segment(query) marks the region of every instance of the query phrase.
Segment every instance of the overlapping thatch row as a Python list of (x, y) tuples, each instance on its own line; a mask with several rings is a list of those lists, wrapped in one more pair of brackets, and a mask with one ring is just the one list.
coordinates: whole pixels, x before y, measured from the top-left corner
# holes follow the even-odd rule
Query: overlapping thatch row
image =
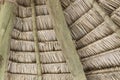
[(118, 29), (120, 28), (118, 27), (114, 27), (110, 25), (105, 22), (104, 22), (101, 24), (96, 28), (91, 31), (86, 35), (76, 42), (76, 43), (79, 49), (80, 48), (86, 46), (89, 44), (94, 42), (107, 36), (113, 33)]
[[(24, 52), (29, 51), (27, 52), (31, 51), (34, 51), (34, 42), (28, 41), (16, 40), (12, 39), (11, 42), (11, 50), (20, 51), (26, 51)], [(61, 47), (59, 43), (57, 42), (59, 41), (52, 41), (48, 42), (40, 42), (39, 45), (39, 49), (41, 52), (46, 51), (56, 51), (61, 50)], [(13, 45), (14, 45), (14, 46), (13, 47)]]
[(8, 79), (6, 80), (37, 80), (37, 76), (35, 75), (31, 75), (19, 74), (15, 73), (17, 74), (8, 73), (8, 78), (7, 76)]
[[(40, 42), (45, 41), (56, 41), (57, 40), (56, 37), (54, 30), (50, 29), (52, 30), (44, 30), (38, 31), (38, 39)], [(25, 40), (32, 41), (34, 40), (33, 35), (33, 33), (29, 31), (30, 32), (22, 32), (18, 30), (14, 29), (12, 35), (13, 38), (17, 40), (17, 39), (21, 40)], [(51, 35), (48, 35), (49, 34)]]
[[(72, 75), (70, 74), (43, 74), (42, 79), (45, 80), (73, 80)], [(35, 75), (31, 75), (19, 74), (9, 74), (9, 78), (8, 76), (9, 80), (37, 80), (36, 76)]]
[[(83, 64), (84, 66), (84, 70), (89, 73), (86, 73), (88, 80), (119, 80), (119, 74), (120, 74), (118, 69), (115, 69), (115, 67), (120, 66), (119, 53), (120, 42), (120, 38), (118, 36), (115, 32), (115, 31), (120, 28), (116, 26), (116, 27), (112, 26), (104, 21), (104, 19), (98, 11), (86, 0), (61, 0), (62, 5), (64, 10), (65, 17), (71, 31), (73, 37), (76, 41), (77, 48), (79, 48), (78, 53), (82, 59)], [(10, 63), (11, 66), (8, 72), (12, 72), (9, 74), (9, 79), (7, 80), (35, 80), (36, 75), (25, 74), (26, 73), (32, 73), (30, 70), (32, 66), (29, 66), (29, 64), (35, 64), (34, 46), (32, 32), (32, 21), (30, 15), (31, 15), (30, 8), (30, 0), (17, 0), (19, 7), (18, 16), (17, 14), (15, 29), (13, 30), (12, 39), (11, 45), (10, 60), (13, 63)], [(44, 74), (42, 75), (43, 79), (44, 80), (73, 80), (71, 75), (67, 67), (65, 59), (61, 50), (60, 44), (56, 40), (55, 34), (53, 30), (53, 25), (46, 8), (46, 4), (45, 0), (35, 0), (36, 4), (36, 9), (38, 6), (37, 16), (38, 14), (37, 21), (37, 26), (39, 37), (39, 39), (40, 43), (39, 43), (41, 62), (43, 66), (42, 65), (42, 70)], [(109, 12), (107, 13), (112, 13), (112, 20), (116, 21), (118, 25), (120, 20), (119, 15), (119, 0), (99, 0), (101, 6), (102, 2), (103, 3), (107, 6), (103, 7)], [(19, 66), (19, 69), (14, 69), (17, 65), (18, 64), (24, 64)], [(106, 69), (107, 68), (112, 68), (112, 70)], [(111, 3), (113, 7), (110, 7)], [(108, 10), (108, 6), (110, 8), (109, 10)], [(35, 72), (33, 72), (33, 74), (35, 74)], [(105, 3), (106, 1), (108, 4)], [(113, 10), (118, 9), (115, 11)]]
[[(23, 5), (21, 6), (30, 7), (31, 5), (31, 1), (29, 0), (16, 0), (18, 5)], [(45, 5), (46, 4), (46, 0), (35, 0), (36, 5)]]
[[(84, 67), (85, 71), (89, 71), (102, 69), (114, 67), (119, 66), (120, 62), (119, 61), (119, 51), (116, 49), (114, 48), (119, 48), (120, 46), (120, 39), (116, 33), (115, 32), (115, 31), (120, 28), (116, 26), (112, 26), (105, 22), (103, 16), (102, 18), (100, 12), (96, 11), (95, 8), (90, 8), (90, 10), (89, 10), (73, 24), (69, 28), (74, 30), (74, 33), (71, 29), (73, 35), (75, 36), (74, 39), (77, 39), (77, 42), (76, 42), (79, 49), (78, 52), (79, 53), (81, 58), (83, 58), (82, 60)], [(94, 79), (88, 75), (88, 80), (97, 80), (95, 79), (103, 80), (107, 80), (111, 79), (107, 77), (111, 75), (109, 75), (106, 74), (107, 78), (103, 77), (105, 75), (103, 74), (99, 74), (101, 75), (94, 74)], [(88, 15), (86, 20), (84, 19), (84, 15), (87, 15), (92, 9), (93, 11), (94, 12), (90, 14), (90, 18)], [(71, 16), (74, 18), (79, 14), (72, 14), (75, 16)], [(110, 80), (114, 79), (117, 80), (117, 76), (113, 76), (115, 77)], [(84, 28), (80, 23), (83, 22), (84, 24)], [(113, 70), (113, 73), (110, 74), (113, 75), (116, 75)], [(88, 27), (92, 25), (91, 24), (94, 26), (90, 28)], [(77, 24), (79, 23), (79, 27), (78, 25), (74, 25), (75, 23)], [(95, 25), (95, 23), (100, 23), (97, 25)], [(68, 21), (71, 19), (65, 19)], [(75, 9), (74, 8), (70, 8), (73, 10)], [(110, 50), (114, 50), (113, 49), (115, 50), (111, 52)], [(76, 10), (78, 12), (79, 12), (77, 8)], [(93, 15), (96, 13), (97, 13), (97, 15)], [(76, 11), (72, 12), (74, 13)], [(93, 73), (90, 74), (93, 75)], [(77, 28), (74, 27), (76, 26)], [(117, 15), (119, 15), (118, 13)], [(87, 26), (87, 30), (86, 28)], [(107, 73), (109, 74), (111, 73)], [(82, 0), (83, 1), (85, 0)], [(107, 3), (107, 0), (106, 1)], [(94, 19), (91, 19), (92, 18)], [(96, 78), (97, 77), (99, 78)]]
[(120, 0), (98, 0), (99, 4), (108, 14), (109, 15), (111, 15), (112, 12), (116, 10), (116, 9), (120, 7)]
[[(62, 63), (66, 62), (66, 61), (61, 51), (52, 51), (50, 52), (40, 52), (40, 60), (41, 58), (40, 62), (44, 64), (57, 63)], [(31, 63), (29, 62), (33, 63), (37, 61), (35, 61), (35, 56), (34, 52), (22, 52), (12, 51), (11, 50), (9, 59), (12, 61), (20, 63)]]
[(65, 9), (77, 0), (60, 0), (64, 9)]
[(114, 49), (110, 51), (101, 53), (101, 54), (96, 55), (86, 58), (82, 59), (83, 64), (84, 66), (84, 68), (87, 72), (89, 70), (93, 70), (107, 68), (119, 66), (120, 62), (120, 48), (116, 48), (118, 49)]
[(96, 12), (93, 8), (89, 10), (88, 13), (86, 13), (81, 17), (74, 23), (70, 26), (70, 28), (74, 38), (77, 40), (78, 40), (87, 34), (98, 26), (104, 22), (102, 21), (104, 21), (100, 15), (101, 14), (98, 14), (97, 10)]
[(64, 10), (64, 15), (65, 13), (66, 22), (69, 24), (67, 25), (75, 24), (73, 23), (77, 21), (75, 20), (77, 20), (88, 11), (89, 11), (89, 10), (91, 7), (89, 3), (87, 1), (83, 0), (76, 0), (76, 1)]
[[(30, 64), (26, 63), (22, 63), (12, 62), (10, 61), (8, 66), (8, 70), (10, 73), (14, 73), (23, 74), (21, 73), (26, 74), (31, 74), (33, 75), (37, 74), (37, 67), (36, 63), (28, 63)], [(69, 73), (69, 70), (66, 64), (67, 63), (59, 63), (55, 64), (41, 64), (42, 70), (41, 68), (42, 72), (42, 73), (47, 74), (52, 73), (53, 74), (58, 73), (56, 74), (61, 73)]]
[(119, 67), (107, 69), (102, 70), (92, 71), (86, 74), (89, 75), (86, 77), (90, 80), (97, 80), (95, 79), (100, 80), (119, 80), (120, 78), (120, 68)]
[(106, 12), (117, 25), (120, 26), (120, 0), (99, 0), (99, 2), (98, 0), (99, 4)]
[[(30, 17), (28, 18), (22, 18), (24, 19), (20, 18), (16, 18), (16, 23), (15, 28), (18, 29), (18, 30), (23, 32), (32, 31), (32, 18)], [(43, 15), (45, 16), (41, 15), (43, 16), (37, 16), (36, 20), (37, 18), (37, 29), (40, 30), (53, 29), (53, 27), (52, 20), (51, 20), (49, 15)]]
[[(9, 59), (10, 62), (8, 68), (8, 76), (9, 76), (8, 80), (36, 80), (37, 70), (34, 48), (34, 43), (32, 29), (32, 22), (31, 13), (30, 0), (17, 0), (17, 1), (19, 8), (17, 12), (16, 23), (16, 24), (12, 33), (11, 48)], [(45, 3), (45, 0), (38, 0), (40, 1), (35, 0), (36, 2), (36, 10), (38, 10), (37, 13), (37, 26), (39, 43), (40, 57), (41, 66), (43, 80), (64, 80), (69, 79), (67, 80), (72, 80), (72, 78), (70, 74), (70, 72), (66, 63), (66, 61), (61, 50), (60, 44), (58, 42), (56, 38), (55, 31), (54, 33), (52, 19), (50, 19), (50, 17), (47, 11)]]
[(111, 19), (120, 27), (120, 6), (116, 11), (112, 13)]
[(120, 39), (117, 34), (114, 33), (108, 36), (93, 43), (82, 48), (78, 50), (78, 52), (81, 58), (87, 57), (99, 54), (106, 51), (114, 49), (120, 47), (120, 46), (119, 42), (120, 44)]
[[(31, 17), (32, 13), (31, 7), (27, 7), (21, 6), (19, 4), (18, 9), (18, 11), (16, 11), (17, 16), (21, 18)], [(36, 15), (38, 16), (43, 15), (47, 15), (48, 13), (46, 5), (44, 5), (38, 6), (40, 5), (36, 6)]]

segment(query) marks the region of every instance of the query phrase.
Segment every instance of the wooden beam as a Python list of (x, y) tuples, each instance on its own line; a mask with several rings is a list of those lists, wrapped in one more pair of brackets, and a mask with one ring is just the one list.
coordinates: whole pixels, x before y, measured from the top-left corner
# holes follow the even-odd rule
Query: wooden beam
[(10, 50), (10, 41), (12, 29), (13, 29), (15, 16), (13, 12), (14, 12), (15, 8), (15, 7), (14, 3), (7, 1), (6, 1), (2, 7), (1, 11), (0, 12), (0, 80), (5, 80), (5, 74), (7, 70), (7, 66), (8, 54)]
[(54, 29), (58, 40), (61, 45), (63, 53), (65, 57), (70, 70), (72, 75), (73, 75), (74, 80), (86, 80), (86, 78), (85, 74), (83, 70), (83, 67), (80, 61), (80, 59), (78, 55), (74, 44), (72, 40), (71, 34), (67, 25), (64, 15), (61, 5), (60, 1), (58, 0), (47, 0), (47, 3), (49, 11), (54, 23)]
[(37, 27), (36, 16), (35, 5), (34, 0), (31, 0), (32, 14), (32, 18), (33, 30), (33, 34), (35, 47), (36, 63), (37, 63), (37, 80), (42, 80), (42, 70), (41, 72), (42, 67), (41, 69), (40, 57), (39, 52), (40, 54), (39, 49), (39, 45), (38, 38)]

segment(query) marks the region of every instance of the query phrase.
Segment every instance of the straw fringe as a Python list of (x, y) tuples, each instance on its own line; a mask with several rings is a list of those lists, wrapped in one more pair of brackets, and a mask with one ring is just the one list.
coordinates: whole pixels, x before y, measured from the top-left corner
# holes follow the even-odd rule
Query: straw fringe
[[(31, 1), (29, 0), (16, 0), (19, 5), (24, 5), (26, 7), (32, 6), (30, 5)], [(46, 0), (35, 0), (36, 5), (45, 5), (46, 4)]]
[(105, 80), (103, 79), (108, 80), (119, 80), (120, 78), (120, 71), (119, 73), (120, 69), (119, 67), (115, 67), (117, 68), (112, 68), (100, 70), (92, 71), (87, 73), (87, 76), (89, 80), (94, 80), (98, 79), (99, 80)]
[[(44, 74), (42, 79), (45, 80), (73, 80), (73, 79), (72, 75), (68, 74)], [(14, 74), (9, 74), (8, 77), (9, 75), (9, 80), (37, 80), (36, 76), (34, 75), (28, 75)]]
[(120, 62), (120, 48), (118, 48), (113, 50), (105, 52), (104, 52), (100, 54), (96, 55), (86, 58), (82, 59), (83, 65), (84, 65), (84, 69), (87, 71), (90, 70), (88, 71), (93, 70), (100, 69), (114, 67), (119, 66)]
[(120, 39), (118, 35), (115, 33), (112, 34), (104, 38), (93, 43), (82, 48), (78, 50), (78, 52), (81, 58), (82, 58), (94, 55), (98, 54), (102, 52), (117, 48), (118, 47), (120, 46), (119, 43), (120, 43)]
[[(20, 51), (30, 51), (28, 52), (34, 51), (34, 42), (28, 41), (16, 40), (12, 39), (11, 42), (11, 50)], [(43, 52), (44, 51), (56, 51), (61, 50), (61, 47), (59, 43), (57, 42), (59, 41), (53, 41), (49, 42), (40, 42), (39, 45), (39, 50)]]
[[(119, 55), (120, 39), (116, 33), (113, 33), (118, 29), (119, 29), (116, 25), (116, 27), (111, 26), (111, 25), (106, 23), (103, 18), (99, 13), (99, 12), (95, 10), (91, 4), (85, 0), (61, 0), (62, 5), (64, 10), (65, 17), (71, 31), (72, 35), (72, 36), (76, 41), (76, 46), (79, 50), (78, 51), (79, 56), (82, 58), (82, 62), (84, 66), (84, 69), (88, 78), (88, 80), (119, 80), (119, 70), (114, 68), (120, 64)], [(30, 4), (30, 0), (17, 0), (17, 1), (19, 5), (19, 9), (17, 13), (16, 24), (12, 34), (11, 48), (10, 57), (9, 57), (11, 64), (9, 64), (9, 68), (8, 72), (12, 71), (9, 75), (9, 80), (37, 80), (36, 77), (35, 72), (36, 66), (35, 61), (36, 63), (34, 52), (34, 45), (33, 41), (31, 21), (32, 21), (30, 16), (31, 14)], [(39, 42), (39, 47), (41, 60), (40, 60), (42, 64), (43, 80), (73, 80), (68, 68), (67, 67), (65, 59), (61, 50), (60, 44), (56, 41), (56, 37), (54, 31), (52, 30), (53, 28), (52, 20), (49, 15), (47, 11), (46, 4), (45, 0), (35, 0), (37, 12), (37, 26), (39, 38), (40, 44)], [(99, 0), (100, 6), (104, 8), (108, 14), (109, 13), (110, 13), (111, 19), (118, 25), (120, 25), (119, 10), (120, 1), (118, 0)], [(34, 75), (26, 74), (24, 73), (31, 73), (31, 70), (33, 74)], [(110, 70), (106, 68), (112, 68), (114, 69)], [(99, 72), (102, 70), (104, 72)], [(34, 64), (34, 66), (33, 65), (29, 64)], [(19, 69), (15, 69), (18, 68), (19, 66)], [(32, 70), (34, 67), (33, 71)], [(18, 74), (21, 73), (23, 74)]]
[[(43, 42), (44, 41), (56, 41), (57, 40), (56, 37), (54, 30), (42, 30), (37, 32), (38, 34), (38, 40)], [(17, 40), (23, 40), (30, 41), (34, 41), (33, 34), (32, 32), (21, 32), (15, 29), (14, 29), (12, 33), (12, 37)], [(48, 34), (49, 34), (49, 35), (48, 36)]]
[[(26, 63), (21, 63), (13, 62), (9, 61), (8, 70), (8, 72), (13, 73), (26, 74), (30, 74), (34, 75), (37, 74), (37, 67), (36, 63), (28, 63), (30, 64)], [(59, 63), (57, 64), (41, 64), (41, 68), (43, 69), (41, 69), (43, 74), (47, 74), (45, 73), (49, 74), (47, 73), (52, 74), (55, 73), (53, 74), (62, 73), (69, 73), (69, 70), (66, 64), (67, 63)]]
[[(21, 6), (19, 4), (18, 9), (18, 11), (16, 11), (17, 16), (21, 18), (24, 18), (31, 17), (32, 13), (31, 7), (27, 7)], [(36, 15), (38, 16), (43, 15), (48, 15), (48, 11), (46, 5), (40, 5), (39, 7), (39, 5), (35, 7), (36, 11)]]
[[(40, 59), (41, 57), (40, 62), (44, 64), (47, 63), (45, 64), (52, 63), (59, 63), (66, 62), (64, 57), (61, 51), (53, 51), (49, 52), (40, 52)], [(35, 56), (34, 52), (19, 52), (11, 51), (10, 54), (9, 59), (12, 61), (22, 63), (32, 63), (36, 62), (35, 57)]]
[(8, 75), (8, 79), (6, 80), (37, 80), (37, 79), (36, 75), (30, 75), (18, 74), (13, 74), (9, 73)]
[[(20, 19), (22, 18), (16, 18), (16, 23), (15, 28), (19, 30), (20, 31), (25, 31), (23, 32), (32, 31), (32, 18), (31, 17), (29, 18)], [(46, 16), (37, 16), (36, 20), (37, 18), (37, 29), (40, 30), (52, 29), (53, 27), (52, 20), (51, 20), (49, 15), (44, 15)]]
[(85, 14), (80, 18), (76, 21), (78, 22), (76, 22), (70, 26), (71, 31), (73, 35), (73, 38), (77, 40), (78, 40), (84, 36), (98, 26), (104, 21), (102, 17), (101, 18), (100, 14), (98, 14), (97, 10), (96, 12), (93, 8), (91, 9)]
[(65, 9), (64, 13), (66, 20), (66, 21), (68, 24), (69, 25), (70, 25), (76, 21), (78, 19), (90, 9), (90, 5), (89, 7), (90, 4), (84, 0), (75, 0), (77, 1), (73, 3), (75, 4), (70, 5), (67, 9)]
[(114, 22), (115, 23), (120, 27), (120, 6), (113, 14), (111, 17), (111, 18)]
[(65, 9), (69, 6), (76, 1), (78, 0), (60, 0), (63, 7), (63, 9)]
[(92, 43), (98, 40), (108, 36), (113, 33), (118, 29), (120, 28), (118, 27), (114, 27), (110, 25), (105, 22), (104, 22), (97, 27), (91, 31), (86, 35), (76, 42), (78, 48), (81, 48), (90, 44), (91, 43)]
[(100, 5), (108, 14), (108, 15), (112, 15), (110, 14), (117, 9), (119, 6), (120, 8), (120, 0), (98, 0), (98, 1)]

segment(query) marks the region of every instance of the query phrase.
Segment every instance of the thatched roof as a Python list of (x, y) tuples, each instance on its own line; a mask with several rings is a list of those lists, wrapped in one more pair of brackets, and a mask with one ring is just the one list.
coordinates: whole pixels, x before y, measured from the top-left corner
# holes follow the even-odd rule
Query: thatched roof
[[(102, 13), (94, 7), (95, 2), (91, 4), (89, 1), (85, 0), (61, 0), (62, 5), (64, 12), (65, 18), (71, 32), (71, 34), (76, 45), (76, 50), (77, 50), (80, 57), (88, 80), (119, 80), (120, 78), (120, 38), (116, 31), (119, 30), (120, 22), (120, 0), (97, 0), (97, 4), (103, 9)], [(32, 31), (32, 22), (31, 17), (32, 13), (30, 4), (30, 0), (17, 0), (18, 7), (16, 11), (16, 23), (12, 32), (11, 47), (9, 55), (8, 69), (7, 71), (8, 79), (6, 80), (35, 80), (37, 72), (36, 67), (36, 63), (34, 51), (35, 51), (34, 46), (34, 41)], [(40, 57), (41, 58), (42, 74), (43, 80), (73, 80), (72, 76), (68, 67), (65, 59), (62, 52), (61, 47), (59, 43), (56, 38), (56, 35), (53, 29), (53, 24), (46, 5), (46, 0), (35, 0), (36, 5), (37, 25), (39, 43)], [(110, 21), (114, 21), (114, 25), (111, 25)], [(105, 12), (106, 13), (105, 17), (103, 14), (101, 14)], [(111, 19), (106, 19), (106, 16), (110, 18)]]

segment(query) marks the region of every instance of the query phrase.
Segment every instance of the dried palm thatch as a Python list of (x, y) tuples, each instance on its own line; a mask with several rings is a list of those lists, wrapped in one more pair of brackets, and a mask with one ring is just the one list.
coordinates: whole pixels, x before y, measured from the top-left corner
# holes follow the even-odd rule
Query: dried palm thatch
[[(101, 8), (105, 10), (107, 14), (106, 15), (110, 17), (110, 20), (113, 20), (118, 26), (111, 25), (108, 21), (105, 16), (101, 15), (101, 12), (95, 8), (94, 3), (90, 3), (89, 0), (60, 0), (62, 4), (66, 21), (68, 24), (72, 36), (75, 41), (77, 50), (82, 62), (88, 80), (119, 80), (120, 70), (119, 68), (120, 64), (120, 38), (116, 32), (119, 28), (120, 24), (120, 7), (119, 9), (120, 4), (120, 0), (97, 0), (97, 2), (101, 7)], [(8, 79), (6, 80), (37, 80), (36, 73), (37, 75), (36, 61), (34, 51), (35, 51), (33, 34), (32, 31), (32, 19), (31, 14), (32, 16), (32, 11), (30, 5), (30, 0), (17, 0), (18, 6), (18, 10), (16, 10), (17, 17), (16, 18), (16, 23), (13, 31), (12, 32), (11, 47), (9, 58), (8, 69), (7, 74), (8, 72)], [(53, 29), (53, 24), (47, 9), (46, 4), (46, 0), (35, 0), (36, 6), (36, 11), (37, 18), (36, 16), (38, 34), (39, 46), (40, 53), (39, 53), (41, 65), (42, 66), (41, 71), (42, 69), (42, 79), (45, 80), (73, 80), (73, 76), (71, 74), (65, 59), (62, 52), (61, 47), (59, 43), (56, 38), (56, 35)]]

